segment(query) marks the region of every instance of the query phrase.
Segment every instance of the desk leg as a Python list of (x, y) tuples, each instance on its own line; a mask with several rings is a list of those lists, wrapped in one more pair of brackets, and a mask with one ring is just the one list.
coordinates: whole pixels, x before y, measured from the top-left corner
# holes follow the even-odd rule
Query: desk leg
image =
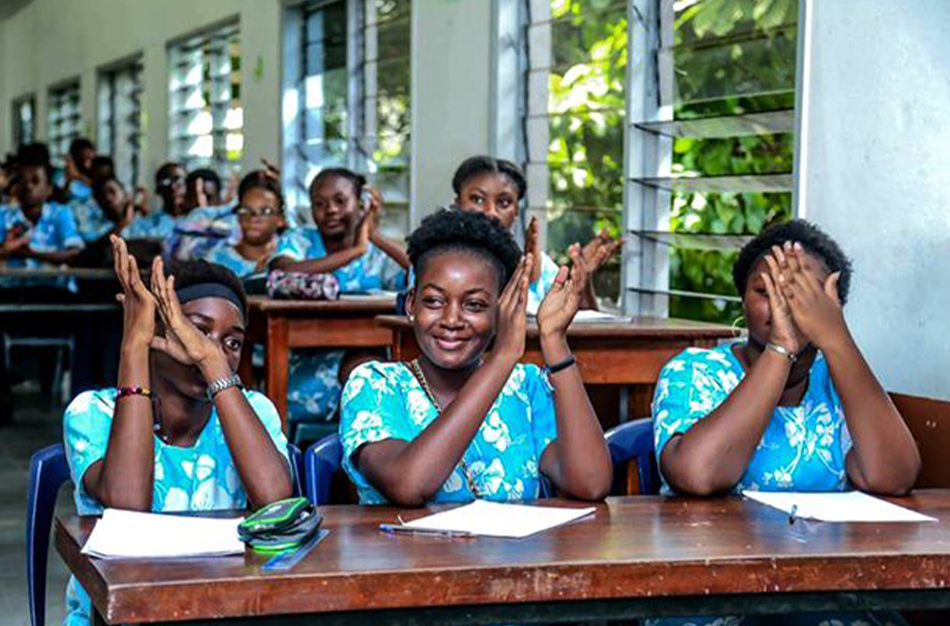
[(275, 405), (281, 418), (283, 433), (288, 434), (288, 396), (289, 338), (289, 327), (286, 319), (273, 317), (268, 319), (268, 324), (265, 363), (265, 381), (267, 395)]
[(92, 608), (92, 626), (105, 626), (107, 624), (102, 615), (94, 605)]

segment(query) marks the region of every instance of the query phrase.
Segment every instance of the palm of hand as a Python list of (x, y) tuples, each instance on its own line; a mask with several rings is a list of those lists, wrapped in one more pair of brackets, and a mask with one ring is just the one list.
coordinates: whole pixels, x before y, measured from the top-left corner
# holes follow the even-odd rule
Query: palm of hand
[(537, 315), (538, 325), (542, 332), (554, 332), (566, 329), (570, 324), (578, 310), (581, 298), (570, 280), (561, 285), (555, 284), (545, 297), (540, 306)]
[(167, 328), (165, 337), (161, 341), (157, 341), (157, 347), (182, 363), (188, 365), (199, 363), (206, 359), (208, 354), (213, 354), (218, 348), (211, 339), (201, 332), (187, 319), (183, 317), (171, 324), (171, 328)]

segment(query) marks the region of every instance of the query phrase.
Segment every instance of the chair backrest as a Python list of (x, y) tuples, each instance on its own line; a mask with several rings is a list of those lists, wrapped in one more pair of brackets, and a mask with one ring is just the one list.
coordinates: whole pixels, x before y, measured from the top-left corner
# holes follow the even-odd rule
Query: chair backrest
[(334, 474), (341, 469), (343, 456), (343, 448), (338, 434), (331, 434), (311, 445), (307, 450), (304, 457), (306, 497), (316, 506), (330, 504), (331, 485)]
[(650, 495), (659, 493), (658, 472), (654, 455), (654, 443), (652, 425), (652, 418), (647, 417), (623, 423), (609, 430), (605, 436), (614, 466), (619, 467), (629, 461), (636, 462), (639, 493), (645, 495)]
[(290, 463), (291, 475), (292, 483), (294, 491), (293, 496), (299, 496), (304, 495), (304, 487), (303, 483), (304, 477), (303, 454), (295, 444), (288, 442), (288, 456)]
[(36, 452), (31, 458), (27, 508), (27, 578), (32, 626), (43, 626), (45, 621), (46, 578), (48, 550), (51, 525), (58, 493), (63, 484), (70, 479), (69, 470), (64, 445), (61, 443), (48, 446)]

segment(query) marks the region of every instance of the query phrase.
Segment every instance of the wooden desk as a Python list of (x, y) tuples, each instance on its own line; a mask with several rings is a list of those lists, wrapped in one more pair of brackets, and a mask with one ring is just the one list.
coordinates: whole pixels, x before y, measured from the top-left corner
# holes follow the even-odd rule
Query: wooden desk
[[(745, 614), (786, 611), (932, 608), (950, 608), (950, 490), (923, 491), (895, 501), (940, 519), (934, 523), (853, 524), (789, 523), (785, 514), (740, 498), (708, 499), (623, 497), (600, 504), (595, 517), (521, 540), (479, 538), (470, 540), (388, 535), (377, 531), (379, 522), (394, 520), (399, 510), (381, 507), (320, 507), (331, 534), (304, 560), (288, 573), (261, 573), (262, 556), (251, 554), (225, 558), (144, 562), (91, 559), (79, 553), (93, 526), (93, 518), (56, 519), (56, 547), (107, 623), (256, 618), (262, 623), (316, 622), (322, 625), (393, 624), (489, 624), (624, 619), (646, 616)], [(402, 510), (410, 519), (424, 512)]]
[[(392, 342), (392, 331), (376, 326), (374, 317), (395, 311), (395, 298), (388, 296), (347, 297), (334, 301), (310, 301), (276, 300), (261, 296), (251, 296), (249, 302), (248, 347), (258, 342), (265, 345), (264, 377), (267, 394), (277, 407), (286, 431), (289, 351), (293, 348), (373, 348), (388, 347)], [(240, 372), (243, 380), (253, 382), (253, 369), (251, 363), (252, 351), (249, 347), (243, 351)]]
[[(654, 385), (664, 364), (674, 356), (688, 347), (712, 348), (721, 340), (735, 337), (734, 331), (726, 326), (682, 319), (650, 317), (634, 317), (628, 322), (576, 322), (568, 329), (568, 340), (585, 383), (589, 385), (622, 385), (630, 388), (630, 416), (637, 417), (648, 415)], [(411, 326), (406, 317), (388, 315), (377, 318), (377, 324), (393, 332), (393, 359), (407, 361), (417, 357), (420, 353)], [(528, 322), (526, 350), (522, 362), (543, 365), (537, 323)]]

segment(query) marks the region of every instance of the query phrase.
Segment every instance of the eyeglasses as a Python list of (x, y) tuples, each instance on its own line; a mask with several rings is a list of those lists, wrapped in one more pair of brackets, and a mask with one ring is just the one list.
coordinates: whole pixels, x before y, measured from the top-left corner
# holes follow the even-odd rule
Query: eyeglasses
[(246, 217), (250, 218), (259, 217), (271, 217), (281, 215), (281, 210), (274, 207), (264, 207), (258, 210), (253, 209), (245, 206), (239, 206), (233, 211), (240, 217)]

